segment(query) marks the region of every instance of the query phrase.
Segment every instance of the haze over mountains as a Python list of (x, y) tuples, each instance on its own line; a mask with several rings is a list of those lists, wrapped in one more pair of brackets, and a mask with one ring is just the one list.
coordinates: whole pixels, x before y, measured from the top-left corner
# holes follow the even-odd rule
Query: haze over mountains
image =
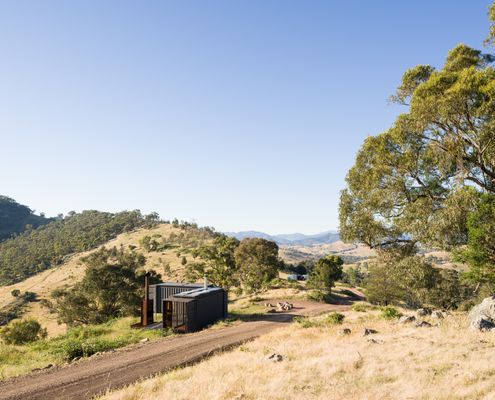
[(330, 230), (312, 235), (307, 235), (299, 233), (287, 234), (270, 235), (266, 233), (258, 231), (225, 232), (226, 235), (234, 237), (240, 240), (247, 238), (262, 238), (273, 241), (280, 245), (287, 245), (308, 246), (322, 244), (329, 244), (340, 240), (339, 232)]

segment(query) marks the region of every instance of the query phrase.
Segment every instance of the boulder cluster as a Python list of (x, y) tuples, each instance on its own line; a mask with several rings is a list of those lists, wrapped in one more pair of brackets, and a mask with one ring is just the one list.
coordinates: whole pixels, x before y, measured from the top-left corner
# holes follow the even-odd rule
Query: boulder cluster
[(432, 319), (440, 320), (445, 318), (449, 314), (445, 311), (439, 310), (432, 310), (425, 308), (421, 308), (416, 310), (415, 315), (405, 315), (399, 318), (399, 324), (406, 324), (413, 323), (417, 327), (430, 327), (433, 325), (428, 322), (421, 319), (421, 318), (429, 316)]
[[(272, 308), (266, 312), (270, 313), (285, 311), (288, 311), (292, 309), (293, 308), (293, 304), (288, 302), (279, 302), (275, 305), (270, 303), (265, 303), (265, 307), (267, 307)], [(276, 309), (274, 308), (272, 307), (276, 307)]]
[(293, 308), (293, 304), (286, 302), (278, 302), (277, 305), (277, 311), (288, 311), (292, 309)]

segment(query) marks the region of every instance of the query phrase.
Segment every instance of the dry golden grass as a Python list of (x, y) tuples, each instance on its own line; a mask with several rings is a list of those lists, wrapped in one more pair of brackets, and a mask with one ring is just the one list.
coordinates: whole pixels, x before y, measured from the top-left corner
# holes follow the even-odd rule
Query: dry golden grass
[[(142, 400), (162, 398), (187, 399), (426, 399), (495, 399), (495, 334), (470, 332), (467, 328), (464, 315), (450, 316), (439, 325), (429, 328), (417, 328), (382, 320), (374, 313), (364, 313), (348, 312), (343, 325), (306, 328), (297, 323), (275, 331), (235, 350), (215, 356), (197, 365), (177, 370), (142, 382), (104, 396), (105, 400)], [(284, 360), (277, 363), (265, 360), (271, 353), (278, 353), (284, 356)], [(376, 329), (379, 333), (375, 335), (363, 336), (364, 327)], [(337, 332), (344, 328), (350, 328), (353, 332), (347, 336), (339, 336)]]
[(323, 257), (331, 253), (335, 254), (364, 257), (372, 257), (376, 255), (375, 251), (362, 244), (355, 244), (345, 243), (339, 240), (335, 242), (327, 244), (319, 244), (310, 246), (290, 245), (280, 245), (280, 254), (282, 258), (289, 262), (298, 261), (291, 258), (290, 253), (293, 250), (307, 257), (317, 257), (315, 258)]
[[(68, 258), (68, 260), (59, 266), (42, 272), (23, 281), (12, 285), (0, 287), (0, 309), (14, 300), (10, 293), (14, 289), (18, 289), (22, 292), (29, 291), (35, 292), (39, 299), (50, 299), (51, 292), (58, 288), (73, 285), (83, 277), (85, 268), (81, 259), (96, 250), (76, 254)], [(104, 247), (135, 246), (137, 251), (142, 251), (147, 256), (146, 267), (153, 268), (163, 275), (165, 280), (169, 279), (174, 281), (182, 279), (184, 268), (181, 264), (182, 257), (177, 257), (177, 249), (169, 249), (162, 252), (144, 252), (139, 242), (145, 236), (160, 235), (164, 238), (168, 238), (172, 233), (181, 234), (181, 230), (169, 224), (161, 224), (152, 229), (140, 229), (129, 233), (125, 233), (106, 243)], [(39, 320), (48, 331), (49, 336), (54, 336), (66, 331), (65, 325), (58, 324), (55, 314), (50, 314), (38, 301), (27, 305), (23, 317), (33, 317)], [(170, 275), (163, 272), (166, 264), (170, 265)], [(185, 254), (186, 258), (190, 260), (190, 255)]]

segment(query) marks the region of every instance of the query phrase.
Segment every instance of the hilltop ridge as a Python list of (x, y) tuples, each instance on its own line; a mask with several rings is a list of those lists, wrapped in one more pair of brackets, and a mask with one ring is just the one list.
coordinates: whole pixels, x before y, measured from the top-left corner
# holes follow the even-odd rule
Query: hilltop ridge
[(43, 215), (37, 215), (27, 206), (21, 204), (9, 197), (0, 194), (0, 242), (9, 238), (13, 235), (21, 233), (30, 228), (35, 228), (47, 224), (53, 220), (49, 218), (45, 218)]
[(336, 242), (340, 240), (340, 237), (338, 231), (331, 230), (311, 235), (302, 234), (302, 233), (283, 234), (271, 235), (260, 231), (256, 231), (251, 231), (229, 232), (224, 232), (226, 235), (234, 237), (240, 240), (247, 238), (262, 238), (273, 241), (280, 245), (291, 245), (308, 246), (320, 244), (328, 244)]

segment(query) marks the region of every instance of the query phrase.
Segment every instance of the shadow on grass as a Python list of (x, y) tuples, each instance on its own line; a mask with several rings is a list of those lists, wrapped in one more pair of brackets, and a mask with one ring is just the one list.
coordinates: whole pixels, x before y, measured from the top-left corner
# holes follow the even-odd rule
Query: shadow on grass
[[(297, 316), (297, 314), (280, 312), (274, 313), (245, 313), (233, 311), (229, 313), (229, 316), (226, 322), (231, 322), (233, 323), (237, 321), (247, 322), (254, 321), (286, 322), (291, 322), (293, 318)], [(292, 310), (297, 310), (296, 306)]]

